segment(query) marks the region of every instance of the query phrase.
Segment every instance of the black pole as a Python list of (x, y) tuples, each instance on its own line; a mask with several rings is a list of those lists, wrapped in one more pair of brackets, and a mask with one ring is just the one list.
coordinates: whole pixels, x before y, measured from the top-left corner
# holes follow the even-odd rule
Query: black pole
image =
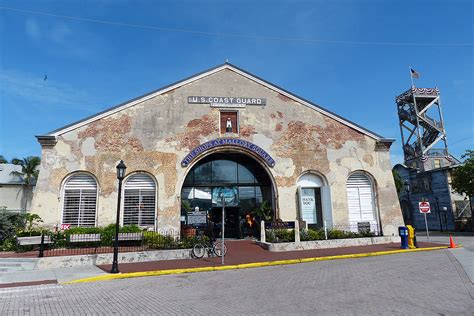
[(410, 194), (409, 190), (405, 191), (407, 192), (407, 197), (409, 206), (409, 210), (411, 221), (411, 223), (413, 227), (415, 226), (415, 222), (413, 210), (411, 200)]
[(442, 222), (441, 215), (441, 211), (439, 207), (439, 199), (440, 198), (436, 197), (435, 198), (438, 214), (440, 226), (440, 231), (443, 232)]
[(119, 179), (118, 194), (117, 210), (116, 219), (115, 240), (114, 238), (114, 250), (112, 268), (110, 272), (111, 273), (119, 273), (118, 266), (118, 252), (119, 242), (118, 238), (119, 232), (120, 209), (121, 199), (121, 195), (122, 179)]

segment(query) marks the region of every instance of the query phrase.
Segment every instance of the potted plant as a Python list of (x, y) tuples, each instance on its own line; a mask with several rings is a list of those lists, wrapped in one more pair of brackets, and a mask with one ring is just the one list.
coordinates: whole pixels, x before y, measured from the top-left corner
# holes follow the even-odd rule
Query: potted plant
[[(196, 235), (196, 229), (192, 227), (187, 225), (183, 225), (183, 235), (186, 237), (192, 237)], [(186, 215), (192, 210), (190, 209), (192, 209), (190, 204), (189, 201), (185, 200), (182, 203), (182, 207)]]
[(268, 202), (268, 201), (265, 200), (260, 206), (259, 208), (254, 209), (254, 213), (253, 211), (254, 216), (258, 222), (262, 221), (263, 220), (267, 222), (272, 220), (273, 216), (273, 211), (271, 207)]

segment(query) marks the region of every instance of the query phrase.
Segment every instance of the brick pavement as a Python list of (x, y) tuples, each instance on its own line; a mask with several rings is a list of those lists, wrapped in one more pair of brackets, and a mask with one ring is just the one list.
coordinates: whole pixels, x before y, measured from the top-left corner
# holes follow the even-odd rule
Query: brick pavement
[[(271, 252), (265, 250), (253, 241), (247, 240), (239, 240), (237, 241), (225, 241), (228, 251), (225, 257), (225, 265), (230, 265), (268, 261), (317, 257), (374, 252), (396, 250), (400, 250), (400, 244), (396, 243), (384, 244), (367, 246), (349, 247), (326, 249), (305, 250), (282, 252)], [(203, 267), (212, 266), (221, 266), (221, 257), (212, 257), (214, 258), (190, 259), (185, 259), (132, 263), (122, 263), (118, 265), (121, 273), (174, 269)], [(422, 242), (417, 245), (422, 248), (440, 246), (440, 244)], [(111, 264), (98, 266), (102, 269), (107, 272), (111, 270)]]
[(449, 251), (441, 250), (429, 252), (411, 253), (356, 259), (315, 262), (296, 265), (266, 267), (251, 269), (114, 280), (104, 282), (64, 285), (47, 285), (13, 289), (0, 289), (0, 315), (149, 315), (234, 315), (239, 314), (310, 315), (471, 315), (474, 305), (472, 285), (468, 286), (455, 266), (457, 262), (449, 257)]

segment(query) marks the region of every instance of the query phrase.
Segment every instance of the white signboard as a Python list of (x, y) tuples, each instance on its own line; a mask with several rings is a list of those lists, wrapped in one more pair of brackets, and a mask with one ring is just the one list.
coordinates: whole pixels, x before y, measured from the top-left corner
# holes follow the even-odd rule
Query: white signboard
[(424, 214), (431, 213), (430, 207), (430, 203), (428, 202), (419, 202), (419, 209), (420, 213), (426, 213)]
[(300, 191), (300, 203), (302, 220), (309, 224), (316, 224), (317, 222), (316, 211), (315, 190), (312, 188), (301, 188)]

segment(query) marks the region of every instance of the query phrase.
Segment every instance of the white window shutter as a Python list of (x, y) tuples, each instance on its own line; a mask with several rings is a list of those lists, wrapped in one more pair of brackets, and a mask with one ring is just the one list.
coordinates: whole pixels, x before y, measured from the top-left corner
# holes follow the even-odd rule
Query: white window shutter
[(370, 222), (371, 226), (377, 226), (377, 222), (374, 201), (374, 195), (372, 183), (368, 176), (361, 172), (356, 172), (349, 177), (347, 181), (347, 197), (349, 217), (349, 223), (354, 230), (357, 230), (357, 223), (362, 222)]
[(62, 224), (69, 224), (73, 226), (91, 227), (95, 226), (96, 220), (97, 194), (97, 182), (92, 176), (84, 173), (79, 173), (70, 177), (64, 185), (63, 196)]
[(142, 227), (154, 227), (155, 223), (156, 205), (155, 197), (156, 195), (156, 187), (155, 183), (151, 177), (143, 173), (138, 173), (129, 177), (126, 182), (124, 188), (124, 206), (123, 225), (136, 225)]

